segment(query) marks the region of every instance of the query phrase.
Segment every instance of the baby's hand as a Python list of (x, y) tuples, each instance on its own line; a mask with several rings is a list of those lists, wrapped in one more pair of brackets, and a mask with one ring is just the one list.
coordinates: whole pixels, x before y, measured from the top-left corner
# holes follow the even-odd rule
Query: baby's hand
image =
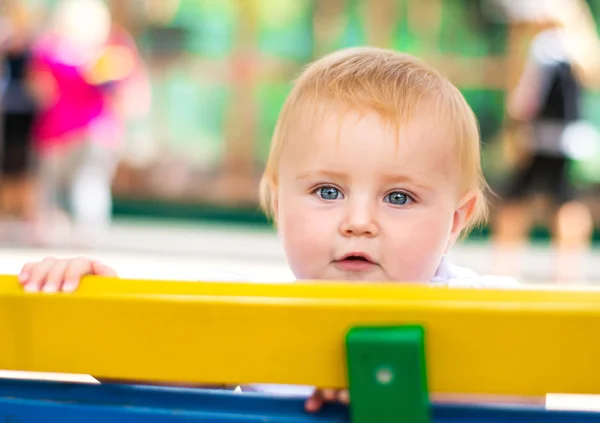
[(116, 271), (109, 267), (97, 261), (85, 258), (62, 259), (50, 258), (46, 258), (39, 262), (31, 262), (26, 264), (22, 269), (19, 276), (19, 280), (26, 291), (31, 292), (73, 292), (78, 288), (81, 278), (87, 275), (112, 276), (116, 276)]
[(305, 405), (306, 411), (312, 413), (320, 411), (323, 406), (327, 403), (339, 403), (343, 404), (348, 405), (350, 400), (348, 390), (328, 389), (318, 389), (313, 392), (310, 398), (306, 401)]

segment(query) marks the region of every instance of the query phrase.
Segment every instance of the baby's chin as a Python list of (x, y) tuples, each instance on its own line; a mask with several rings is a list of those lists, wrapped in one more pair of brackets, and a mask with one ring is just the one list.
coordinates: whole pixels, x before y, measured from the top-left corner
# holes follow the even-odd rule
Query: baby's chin
[(377, 271), (359, 272), (345, 271), (341, 271), (337, 269), (330, 270), (311, 277), (301, 278), (304, 279), (347, 282), (372, 283), (396, 283), (398, 282), (393, 280), (381, 270)]
[(340, 282), (374, 283), (395, 283), (418, 284), (426, 284), (429, 282), (424, 278), (415, 277), (415, 275), (396, 275), (392, 276), (387, 274), (381, 268), (376, 271), (361, 272), (343, 271), (336, 269), (327, 269), (327, 271), (316, 274), (307, 274), (297, 277), (298, 280), (316, 280)]

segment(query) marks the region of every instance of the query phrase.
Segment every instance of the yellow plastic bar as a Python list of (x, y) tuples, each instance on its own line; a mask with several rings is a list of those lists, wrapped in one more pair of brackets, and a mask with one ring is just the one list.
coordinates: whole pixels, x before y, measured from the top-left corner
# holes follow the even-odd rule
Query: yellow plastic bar
[(76, 294), (26, 294), (19, 286), (14, 276), (0, 277), (0, 369), (89, 374), (102, 378), (148, 381), (233, 384), (258, 383), (304, 384), (325, 387), (346, 387), (344, 339), (349, 328), (358, 325), (420, 324), (425, 325), (430, 388), (433, 392), (520, 395), (542, 395), (549, 392), (600, 394), (600, 291), (541, 291), (537, 290), (499, 291), (436, 288), (396, 284), (371, 285), (326, 283), (262, 284), (166, 282), (88, 278)]

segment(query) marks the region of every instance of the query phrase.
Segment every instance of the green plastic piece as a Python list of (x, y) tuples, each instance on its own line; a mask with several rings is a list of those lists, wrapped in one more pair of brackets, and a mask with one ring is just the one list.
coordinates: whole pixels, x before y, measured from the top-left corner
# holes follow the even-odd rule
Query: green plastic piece
[(401, 327), (374, 327), (354, 328), (349, 331), (346, 342), (347, 349), (348, 371), (351, 404), (350, 410), (353, 423), (427, 423), (431, 421), (430, 414), (424, 342), (424, 329), (419, 326), (405, 326)]

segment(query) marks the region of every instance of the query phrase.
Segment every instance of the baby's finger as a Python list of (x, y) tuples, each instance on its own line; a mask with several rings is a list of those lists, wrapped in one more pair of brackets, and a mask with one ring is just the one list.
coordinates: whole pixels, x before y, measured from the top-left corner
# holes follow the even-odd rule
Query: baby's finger
[(60, 291), (64, 282), (66, 272), (69, 265), (69, 260), (57, 260), (53, 266), (51, 267), (45, 280), (42, 285), (42, 291), (48, 293), (54, 293)]
[(21, 284), (24, 285), (29, 281), (32, 271), (36, 264), (39, 264), (36, 262), (29, 262), (24, 265), (19, 274), (18, 279)]
[(117, 272), (112, 268), (98, 261), (93, 261), (92, 264), (92, 270), (93, 274), (101, 276), (111, 277), (115, 277), (117, 276)]
[(345, 405), (349, 405), (350, 401), (349, 391), (344, 389), (337, 392), (337, 401)]
[(337, 390), (333, 389), (324, 389), (320, 392), (322, 393), (322, 397), (325, 402), (332, 402), (336, 401), (337, 397)]
[(72, 292), (76, 290), (79, 286), (82, 278), (85, 276), (93, 273), (93, 262), (87, 259), (81, 258), (70, 261), (65, 273), (63, 289), (64, 292)]
[(318, 412), (323, 406), (324, 405), (324, 401), (322, 393), (320, 390), (315, 390), (313, 394), (311, 396), (305, 403), (305, 408), (307, 412), (312, 413)]
[(55, 264), (57, 260), (53, 258), (47, 258), (42, 261), (36, 264), (32, 267), (29, 279), (25, 284), (24, 289), (29, 292), (39, 292), (41, 288), (47, 277), (50, 270)]

